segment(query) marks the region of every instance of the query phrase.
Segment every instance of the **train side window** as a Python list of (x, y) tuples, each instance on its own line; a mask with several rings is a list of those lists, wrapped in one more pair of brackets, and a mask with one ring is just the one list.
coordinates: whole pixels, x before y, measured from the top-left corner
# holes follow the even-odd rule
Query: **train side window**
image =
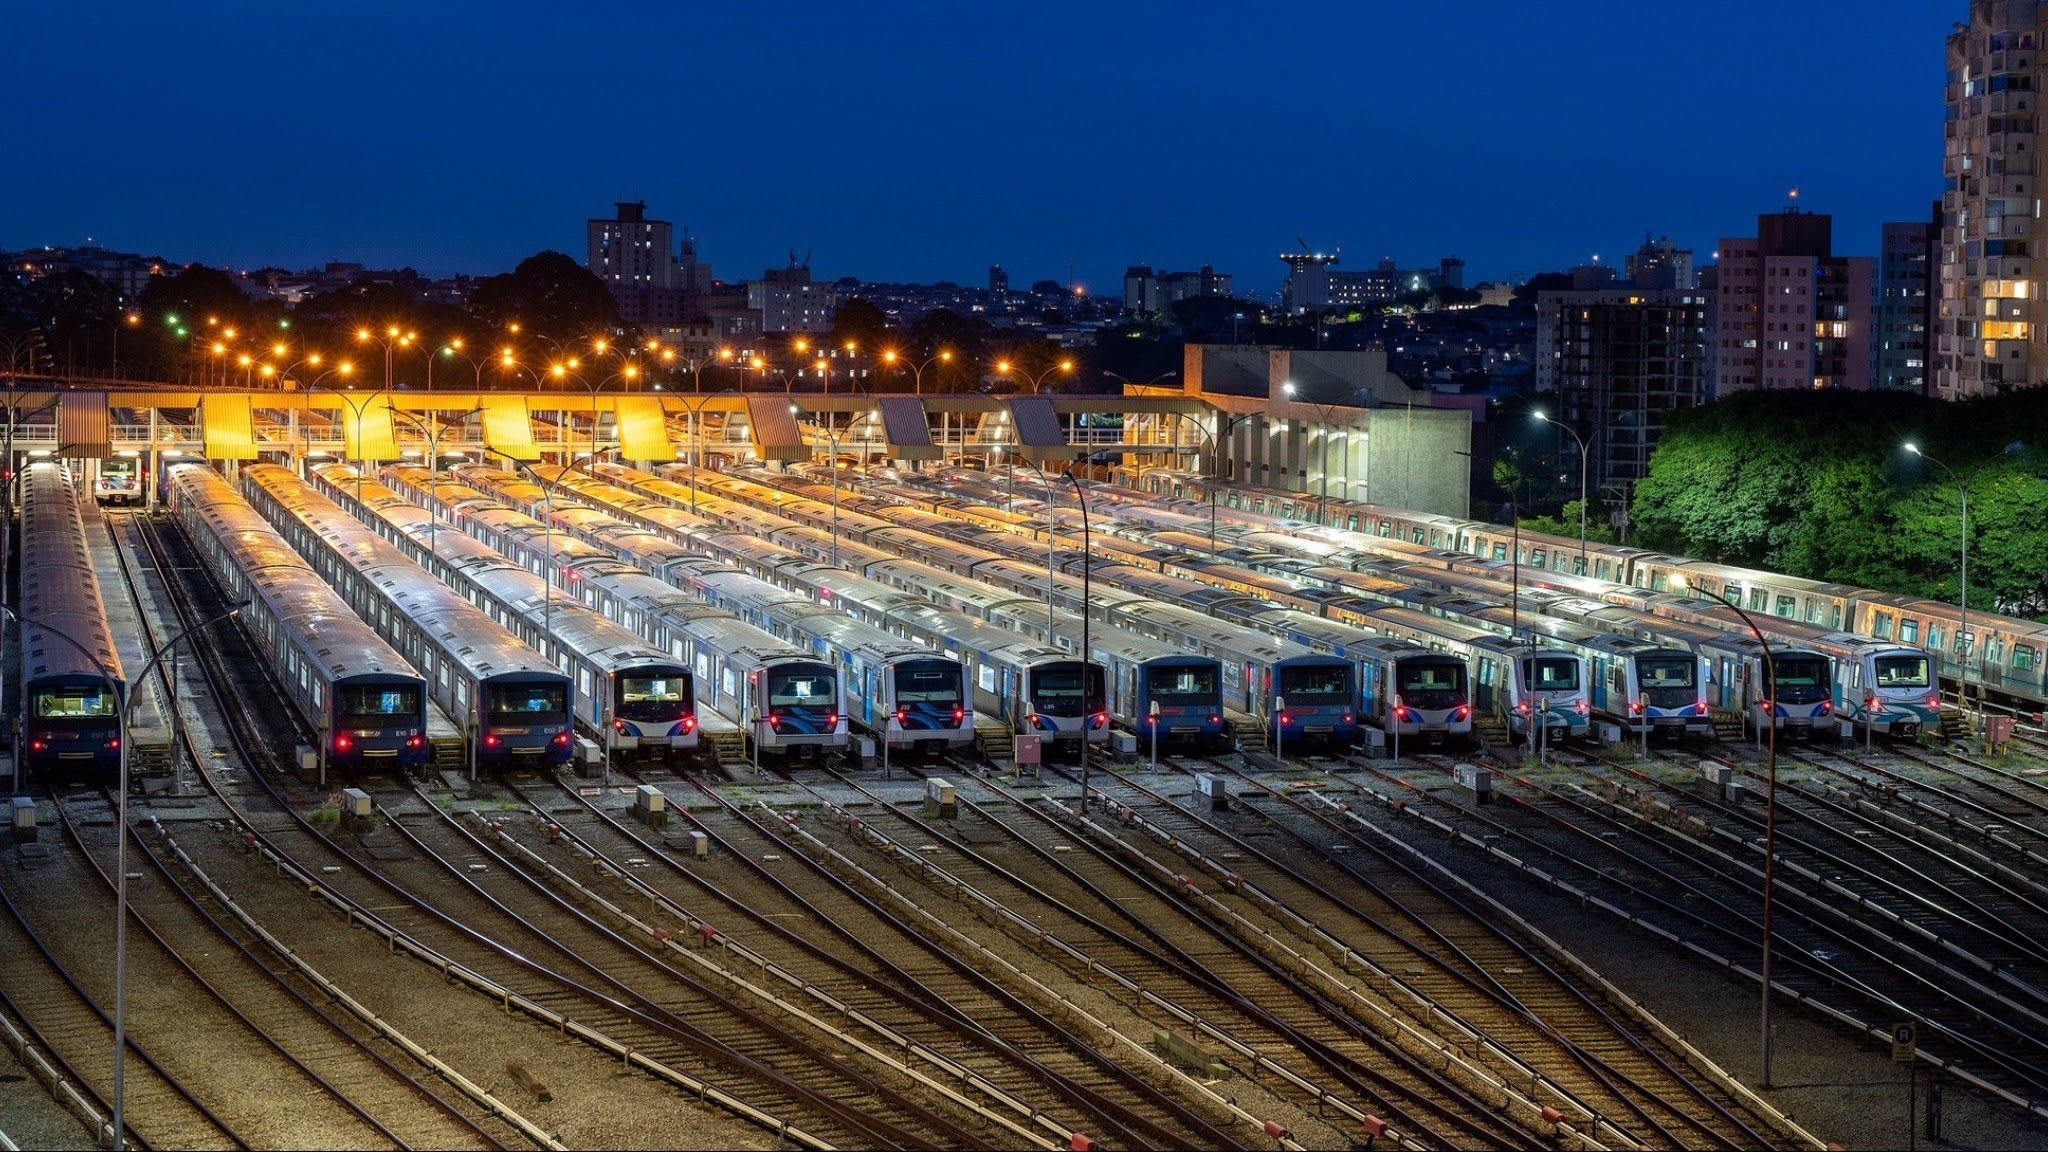
[(1917, 644), (1919, 631), (1919, 621), (1901, 617), (1899, 624), (1899, 641), (1904, 644)]
[(1693, 583), (1693, 587), (1701, 599), (1717, 599), (1717, 595), (1714, 582), (1710, 579), (1704, 578), (1698, 578)]
[(2034, 669), (2037, 665), (2038, 655), (2036, 649), (2028, 645), (2015, 645), (2012, 657), (2012, 668), (2016, 671), (2026, 671)]
[(1659, 593), (1666, 591), (1667, 587), (1667, 575), (1661, 571), (1651, 572), (1650, 581), (1650, 590)]
[(1768, 592), (1761, 588), (1752, 588), (1749, 597), (1749, 610), (1759, 612), (1766, 610), (1768, 600)]
[(1818, 623), (1820, 612), (1820, 601), (1811, 599), (1807, 603), (1805, 620), (1810, 623)]
[(1875, 613), (1872, 618), (1872, 634), (1877, 639), (1884, 640), (1890, 638), (1892, 621), (1890, 616), (1882, 613)]
[(1587, 559), (1583, 556), (1574, 556), (1572, 559), (1572, 574), (1582, 577), (1586, 575), (1587, 565)]
[(1547, 551), (1541, 548), (1532, 548), (1529, 553), (1528, 564), (1539, 569), (1546, 567)]
[(1954, 654), (1966, 662), (1974, 645), (1974, 634), (1959, 629), (1955, 634), (1954, 641)]
[(1942, 626), (1934, 622), (1929, 622), (1927, 629), (1927, 639), (1928, 647), (1938, 655), (1941, 653), (1944, 634)]
[(1493, 545), (1492, 552), (1493, 552), (1492, 559), (1496, 561), (1507, 560), (1507, 547), (1505, 543), (1497, 542)]
[(1788, 595), (1778, 595), (1775, 602), (1774, 614), (1787, 619), (1796, 618), (1796, 598)]
[(1992, 633), (1986, 640), (1986, 654), (1985, 658), (1988, 663), (1996, 664), (2004, 662), (2004, 638), (1996, 633)]

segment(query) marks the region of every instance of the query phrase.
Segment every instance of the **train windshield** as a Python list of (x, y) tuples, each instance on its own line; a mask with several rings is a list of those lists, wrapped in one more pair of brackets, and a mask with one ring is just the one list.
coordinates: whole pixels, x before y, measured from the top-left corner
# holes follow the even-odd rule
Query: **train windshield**
[(767, 702), (774, 707), (797, 706), (831, 707), (837, 704), (836, 676), (822, 668), (797, 672), (771, 672), (768, 677)]
[(421, 707), (421, 695), (418, 687), (407, 685), (352, 685), (339, 688), (337, 703), (340, 717), (351, 719), (400, 718), (417, 721)]
[(512, 725), (560, 720), (567, 712), (567, 691), (564, 685), (556, 683), (517, 683), (493, 686), (489, 693), (490, 723)]
[[(1100, 709), (1104, 699), (1104, 676), (1101, 667), (1074, 663), (1036, 669), (1031, 676), (1029, 696), (1035, 710), (1054, 716), (1079, 716)], [(1087, 684), (1085, 698), (1083, 694), (1084, 666)]]
[(1346, 664), (1284, 666), (1278, 672), (1275, 696), (1286, 699), (1291, 704), (1302, 703), (1344, 701), (1350, 694), (1351, 666)]
[(1691, 689), (1696, 687), (1697, 661), (1691, 659), (1671, 658), (1646, 659), (1638, 660), (1638, 671), (1643, 687), (1647, 689)]
[(1877, 656), (1874, 670), (1876, 686), (1880, 688), (1913, 689), (1923, 689), (1931, 686), (1929, 658), (1925, 656), (1895, 656)]
[(1399, 663), (1397, 680), (1401, 702), (1414, 707), (1432, 709), (1452, 708), (1465, 703), (1466, 668), (1461, 664), (1408, 660)]
[(1544, 693), (1577, 691), (1580, 687), (1579, 662), (1572, 658), (1548, 657), (1535, 657), (1529, 661), (1529, 686), (1531, 691)]
[(93, 719), (114, 718), (116, 711), (114, 695), (100, 687), (78, 686), (39, 691), (35, 697), (35, 715), (42, 719)]
[(1218, 692), (1218, 674), (1215, 666), (1186, 666), (1154, 669), (1150, 672), (1147, 683), (1152, 696), (1163, 702), (1181, 702), (1198, 703), (1213, 700)]
[(900, 704), (925, 703), (943, 705), (956, 705), (961, 702), (962, 670), (956, 665), (931, 663), (898, 667), (896, 677), (897, 699)]
[(1806, 703), (1820, 699), (1829, 692), (1829, 666), (1826, 657), (1797, 656), (1779, 658), (1773, 663), (1777, 694), (1786, 703)]
[(619, 679), (616, 714), (619, 718), (638, 721), (660, 721), (677, 719), (687, 714), (692, 706), (690, 681), (687, 676), (678, 673), (658, 676), (626, 676)]

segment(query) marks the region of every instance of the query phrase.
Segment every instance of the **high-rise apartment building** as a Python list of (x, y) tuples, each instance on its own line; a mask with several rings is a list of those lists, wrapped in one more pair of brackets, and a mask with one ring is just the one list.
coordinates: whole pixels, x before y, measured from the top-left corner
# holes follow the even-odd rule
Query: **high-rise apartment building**
[(1929, 279), (1938, 224), (1925, 221), (1884, 223), (1879, 268), (1879, 315), (1876, 342), (1878, 388), (1925, 394), (1928, 387), (1929, 333), (1931, 329), (1932, 283)]
[(1945, 90), (1946, 113), (1944, 175), (1933, 357), (1935, 393), (1945, 399), (1957, 399), (2048, 380), (2048, 335), (2032, 314), (2048, 276), (2048, 237), (2037, 235), (2041, 215), (2035, 179), (2041, 142), (2038, 102), (2046, 77), (2038, 49), (2048, 31), (2048, 7), (2035, 0), (1971, 0), (1967, 25), (1959, 24), (1947, 40)]
[(1832, 217), (1792, 209), (1759, 217), (1757, 237), (1721, 239), (1715, 300), (1716, 396), (1752, 389), (1871, 388), (1875, 382), (1873, 350), (1877, 313), (1876, 262), (1873, 258), (1834, 256), (1831, 249)]
[(1625, 259), (1625, 272), (1628, 280), (1637, 287), (1647, 289), (1693, 289), (1698, 287), (1693, 250), (1680, 248), (1667, 237), (1652, 238), (1646, 233), (1642, 247)]
[(800, 264), (793, 253), (786, 268), (765, 270), (761, 279), (747, 283), (747, 306), (760, 314), (760, 332), (818, 333), (830, 330), (837, 303), (831, 286), (813, 282), (808, 259)]
[(587, 268), (613, 289), (650, 287), (667, 289), (676, 287), (672, 223), (645, 218), (645, 201), (615, 202), (616, 216), (612, 219), (592, 219), (587, 222)]
[(1645, 476), (1650, 455), (1671, 412), (1704, 404), (1708, 393), (1708, 340), (1714, 317), (1709, 294), (1697, 291), (1622, 287), (1585, 291), (1541, 292), (1537, 304), (1536, 390), (1556, 396), (1558, 419), (1586, 439), (1591, 485), (1626, 487)]
[(1172, 313), (1174, 303), (1187, 299), (1212, 296), (1227, 297), (1231, 292), (1231, 275), (1215, 273), (1212, 266), (1204, 264), (1199, 272), (1156, 271), (1149, 266), (1129, 266), (1124, 276), (1124, 306), (1127, 311), (1140, 315), (1162, 315)]

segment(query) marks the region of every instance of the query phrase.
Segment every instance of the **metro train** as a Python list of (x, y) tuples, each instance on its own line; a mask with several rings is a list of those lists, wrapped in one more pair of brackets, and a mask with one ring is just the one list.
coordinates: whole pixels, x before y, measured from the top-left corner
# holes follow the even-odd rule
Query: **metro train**
[[(1320, 657), (1311, 650), (1177, 606), (1152, 603), (1137, 595), (1110, 596), (1108, 588), (1089, 602), (1106, 624), (1136, 632), (1178, 648), (1217, 658), (1219, 676), (1218, 695), (1272, 732), (1289, 724), (1316, 738), (1344, 744), (1357, 740), (1356, 684), (1346, 662)], [(976, 566), (997, 558), (988, 546), (1004, 547), (1009, 541), (992, 532), (981, 535), (982, 546), (894, 523), (900, 512), (911, 519), (910, 511), (888, 507), (889, 518), (839, 515), (839, 529), (862, 541), (970, 579), (978, 575)], [(721, 490), (761, 507), (772, 507), (789, 516), (829, 516), (829, 506), (815, 501), (777, 499), (768, 486), (726, 477)], [(1287, 664), (1289, 676), (1335, 678), (1340, 686), (1327, 701), (1304, 687), (1284, 711), (1276, 708), (1275, 669)], [(1038, 611), (988, 603), (985, 595), (975, 607), (985, 613), (1006, 612), (1013, 627), (1048, 643), (1062, 643), (1064, 638), (1049, 634)], [(644, 472), (608, 464), (604, 474), (651, 491), (665, 491), (669, 503), (688, 502), (688, 492), (674, 482), (650, 481)], [(897, 582), (929, 596), (928, 580), (900, 573)], [(1126, 714), (1114, 708), (1120, 719), (1128, 715), (1142, 734), (1151, 725), (1150, 712)], [(1221, 709), (1215, 733), (1202, 723), (1197, 739), (1221, 740)], [(1111, 697), (1149, 705), (1141, 691), (1119, 696), (1114, 690)], [(934, 596), (942, 603), (966, 600), (968, 596)], [(1032, 600), (1043, 592), (1043, 583), (1029, 587)]]
[(425, 676), (430, 697), (464, 729), (472, 764), (495, 767), (526, 763), (567, 764), (572, 757), (573, 687), (569, 677), (508, 633), (502, 625), (408, 560), (401, 552), (283, 467), (257, 463), (239, 469), (242, 494), (326, 579), (359, 616)]
[(107, 620), (101, 588), (89, 553), (78, 485), (68, 467), (52, 460), (30, 461), (21, 483), (20, 532), (20, 754), (23, 767), (40, 772), (83, 770), (90, 774), (113, 773), (120, 764), (120, 707), (129, 686)]
[[(844, 701), (853, 707), (827, 711), (817, 734), (826, 734), (841, 724), (857, 724), (894, 747), (909, 750), (949, 750), (974, 742), (975, 714), (960, 661), (789, 593), (712, 559), (673, 558), (662, 563), (668, 581), (763, 631), (834, 666), (834, 685), (844, 685)], [(562, 547), (545, 539), (551, 530), (502, 505), (495, 513), (471, 507), (462, 519), (476, 531), (491, 533), (515, 556), (536, 556), (543, 547)], [(576, 561), (558, 557), (552, 567), (581, 585), (606, 610), (606, 586), (590, 577), (590, 555)], [(596, 549), (600, 563), (636, 567), (634, 540), (612, 533)], [(796, 726), (798, 713), (781, 713), (770, 698), (762, 742), (772, 745), (782, 726)], [(667, 542), (653, 536), (654, 547), (675, 551)]]
[[(1064, 746), (1107, 742), (1110, 725), (1101, 669), (985, 623), (988, 608), (1014, 598), (979, 586), (959, 590), (972, 609), (948, 611), (953, 595), (939, 598), (939, 606), (905, 589), (913, 587), (834, 568), (804, 553), (680, 514), (667, 532), (775, 586), (800, 593), (892, 633), (959, 656), (972, 683), (978, 713), (1000, 717), (1018, 735), (1035, 734)], [(570, 470), (541, 470), (536, 473), (574, 496), (609, 508), (630, 504), (638, 498), (631, 491)], [(593, 508), (584, 508), (574, 529), (606, 547), (631, 547), (632, 528)], [(464, 474), (512, 501), (531, 502), (539, 490), (493, 473)], [(859, 558), (901, 569), (914, 567), (877, 551)]]
[[(1538, 573), (1625, 585), (1622, 591), (1587, 582), (1574, 586), (1580, 594), (1623, 602), (1626, 590), (1653, 593), (1685, 591), (1711, 599), (1727, 592), (1752, 612), (1923, 649), (1940, 656), (1934, 677), (1947, 684), (1962, 685), (1966, 655), (1969, 682), (2034, 711), (2048, 705), (2048, 625), (1974, 609), (1969, 614), (1969, 638), (1962, 637), (1962, 612), (1953, 604), (1678, 557), (1613, 544), (1589, 543), (1582, 574), (1578, 540), (1525, 531), (1520, 533), (1520, 557), (1525, 581)], [(1363, 549), (1375, 541), (1399, 540), (1491, 559), (1509, 560), (1516, 546), (1515, 533), (1503, 526), (1362, 504), (1343, 511), (1354, 532), (1324, 529)], [(1263, 510), (1255, 515), (1313, 519), (1313, 499), (1222, 486), (1218, 498)], [(1178, 473), (1170, 483), (1182, 492), (1201, 493), (1207, 479)], [(1315, 536), (1317, 529), (1290, 523), (1287, 528)], [(1143, 484), (1167, 484), (1147, 470)]]
[(312, 732), (327, 766), (345, 773), (364, 768), (418, 769), (428, 760), (430, 703), (424, 679), (346, 604), (299, 553), (217, 472), (197, 462), (172, 464), (164, 472), (167, 504), (208, 574), (230, 599), (248, 601), (236, 619), (253, 642), (291, 706)]
[(439, 531), (438, 516), (406, 500), (380, 481), (363, 478), (348, 464), (323, 464), (308, 470), (316, 490), (369, 526), (575, 680), (574, 713), (579, 724), (607, 753), (624, 752), (654, 756), (689, 755), (699, 747), (693, 675), (686, 665), (576, 599), (553, 597), (547, 582), (478, 540), (456, 530)]

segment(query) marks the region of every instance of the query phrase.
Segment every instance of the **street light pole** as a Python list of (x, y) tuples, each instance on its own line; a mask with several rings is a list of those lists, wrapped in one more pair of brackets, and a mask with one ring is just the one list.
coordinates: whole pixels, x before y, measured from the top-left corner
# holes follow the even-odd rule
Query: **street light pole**
[[(126, 923), (129, 906), (127, 890), (127, 846), (130, 742), (128, 728), (133, 699), (126, 682), (109, 671), (92, 651), (72, 637), (1, 604), (0, 611), (16, 621), (18, 628), (34, 627), (69, 644), (89, 660), (115, 691), (117, 727), (117, 813), (114, 1042), (112, 1073), (111, 1143), (116, 1152), (124, 1147), (125, 1107), (125, 1057)], [(201, 630), (236, 615), (251, 602), (239, 600), (220, 613), (185, 628), (153, 652), (134, 678), (134, 684), (145, 684), (151, 670), (181, 643)]]
[[(1091, 565), (1091, 539), (1088, 506), (1080, 480), (1074, 473), (1070, 464), (1065, 476), (1074, 488), (1081, 511), (1083, 524), (1083, 588), (1081, 658), (1085, 669), (1091, 658), (1091, 602), (1092, 588)], [(1080, 811), (1084, 818), (1088, 811), (1090, 780), (1090, 763), (1087, 744), (1087, 730), (1084, 722), (1081, 745), (1082, 771)], [(1050, 575), (1048, 586), (1050, 593)]]
[[(820, 431), (827, 436), (831, 452), (829, 481), (832, 492), (831, 541), (832, 550), (831, 563), (836, 568), (840, 566), (839, 539), (839, 485), (837, 459), (839, 452), (836, 426), (820, 426)], [(791, 403), (790, 410), (793, 415), (800, 415), (805, 412), (799, 404)]]
[(1775, 805), (1778, 725), (1776, 720), (1777, 692), (1774, 659), (1769, 642), (1748, 612), (1723, 590), (1716, 597), (1737, 612), (1762, 647), (1765, 688), (1771, 703), (1771, 725), (1768, 739), (1765, 846), (1761, 923), (1762, 941), (1760, 972), (1762, 988), (1760, 1015), (1760, 1086), (1771, 1087), (1772, 1048), (1771, 1017), (1771, 964), (1775, 845)]
[(1587, 511), (1589, 503), (1588, 480), (1589, 445), (1577, 431), (1569, 426), (1548, 417), (1540, 409), (1531, 413), (1536, 420), (1562, 429), (1572, 435), (1581, 452), (1581, 495), (1579, 575), (1587, 575)]
[[(1961, 683), (1958, 694), (1966, 719), (1968, 714), (1969, 682), (1969, 659), (1974, 647), (1967, 627), (1968, 599), (1967, 566), (1968, 544), (1968, 506), (1969, 484), (1945, 463), (1925, 453), (1910, 441), (1904, 447), (1906, 451), (1941, 468), (1958, 487), (1961, 498), (1959, 629), (1957, 640), (1960, 650)], [(2009, 452), (2015, 447), (2009, 444), (2005, 451)]]

